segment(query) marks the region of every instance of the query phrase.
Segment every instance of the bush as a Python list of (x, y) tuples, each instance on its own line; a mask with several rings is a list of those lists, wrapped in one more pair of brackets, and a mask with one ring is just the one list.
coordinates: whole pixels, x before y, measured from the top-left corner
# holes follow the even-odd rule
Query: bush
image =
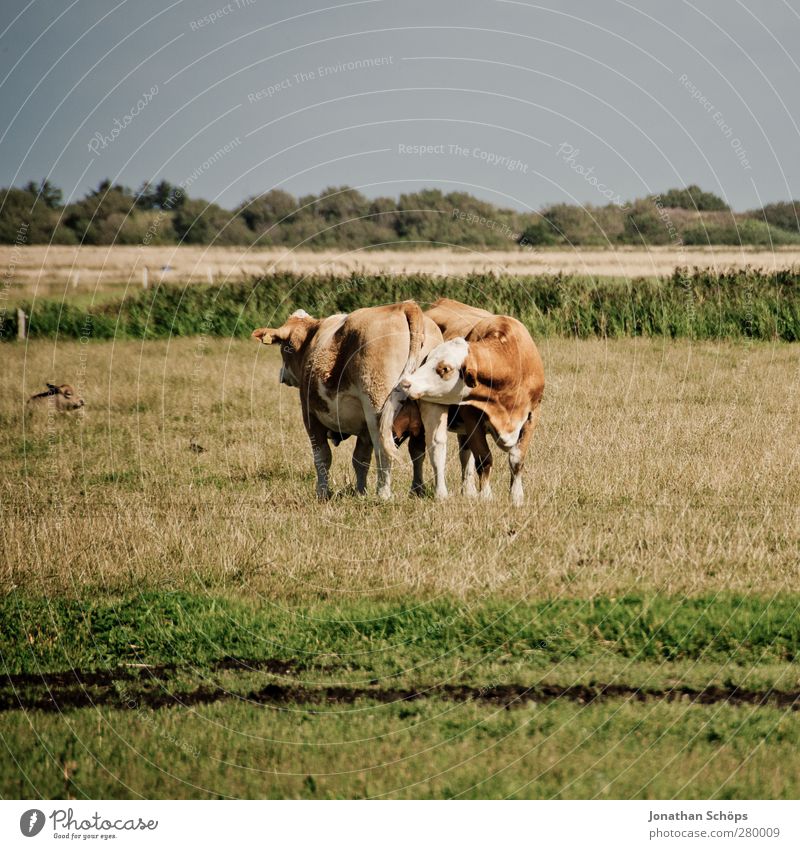
[(557, 244), (570, 245), (588, 245), (607, 246), (610, 241), (607, 224), (609, 216), (619, 216), (620, 210), (616, 207), (594, 207), (590, 205), (583, 207), (566, 204), (556, 204), (543, 209), (541, 216), (555, 237)]
[(671, 189), (659, 196), (654, 196), (653, 200), (659, 200), (663, 206), (668, 207), (700, 211), (718, 211), (729, 210), (729, 206), (719, 197), (710, 192), (705, 192), (696, 185), (691, 185), (683, 189)]
[(727, 223), (708, 222), (705, 226), (693, 225), (683, 230), (682, 237), (686, 245), (731, 245), (774, 246), (800, 244), (800, 233), (793, 233), (754, 219), (741, 219)]
[(531, 224), (525, 228), (519, 241), (522, 244), (526, 244), (538, 246), (551, 246), (557, 244), (559, 240), (557, 233), (546, 220), (542, 219)]
[(1, 208), (0, 213), (0, 244), (27, 244), (49, 242), (59, 215), (42, 200), (37, 201), (35, 192), (12, 188), (4, 191), (0, 197)]
[(779, 202), (767, 205), (761, 210), (750, 213), (750, 217), (757, 219), (761, 218), (771, 225), (795, 233), (800, 232), (800, 202), (796, 201), (790, 201), (788, 202)]
[[(596, 280), (564, 275), (519, 277), (485, 274), (443, 279), (423, 275), (393, 276), (306, 277), (285, 273), (219, 286), (195, 284), (188, 286), (163, 285), (154, 290), (140, 291), (123, 301), (98, 308), (89, 317), (91, 332), (86, 332), (87, 313), (69, 304), (38, 299), (24, 307), (30, 316), (31, 337), (108, 338), (113, 336), (144, 339), (191, 335), (248, 336), (254, 327), (279, 324), (298, 307), (320, 316), (412, 298), (425, 305), (443, 295), (520, 318), (537, 338), (551, 335), (589, 337), (647, 336), (800, 340), (800, 274), (789, 272), (763, 273), (749, 270), (718, 274), (709, 271), (681, 269), (668, 278), (628, 281)], [(0, 329), (0, 338), (13, 339), (16, 333), (15, 315), (9, 315)]]
[(248, 244), (253, 241), (252, 235), (242, 220), (234, 214), (228, 212), (215, 204), (208, 204), (204, 201), (186, 199), (172, 214), (172, 225), (177, 241), (186, 244), (210, 244), (223, 245)]
[(654, 203), (638, 201), (634, 205), (632, 210), (625, 215), (624, 226), (625, 242), (649, 245), (662, 245), (671, 243), (674, 237), (669, 228), (669, 220), (662, 218)]

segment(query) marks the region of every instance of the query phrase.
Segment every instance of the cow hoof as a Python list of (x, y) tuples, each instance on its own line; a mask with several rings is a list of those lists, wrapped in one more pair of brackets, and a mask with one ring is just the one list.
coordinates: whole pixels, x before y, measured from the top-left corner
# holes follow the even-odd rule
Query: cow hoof
[(462, 495), (468, 498), (476, 498), (479, 494), (477, 489), (474, 484), (470, 486), (466, 486), (462, 488)]
[(384, 501), (388, 501), (391, 500), (392, 496), (391, 490), (378, 490), (377, 494), (378, 498)]
[(421, 498), (425, 497), (426, 494), (424, 485), (412, 485), (409, 494), (414, 497)]
[(435, 494), (435, 499), (438, 501), (444, 501), (449, 497), (449, 493), (445, 490), (437, 490)]
[(493, 500), (493, 494), (492, 490), (488, 487), (484, 487), (480, 492), (480, 500), (488, 502)]

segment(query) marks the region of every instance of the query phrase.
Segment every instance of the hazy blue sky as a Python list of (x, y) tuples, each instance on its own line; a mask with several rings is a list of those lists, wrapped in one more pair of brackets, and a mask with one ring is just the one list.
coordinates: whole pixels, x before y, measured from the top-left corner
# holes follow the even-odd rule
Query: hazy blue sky
[[(492, 0), (370, 0), (329, 5), (322, 0), (230, 0), (127, 0), (115, 3), (96, 0), (3, 0), (0, 45), (0, 184), (6, 185), (48, 175), (69, 194), (81, 195), (106, 176), (134, 187), (147, 178), (190, 183), (189, 194), (232, 206), (247, 196), (278, 186), (298, 195), (348, 183), (371, 195), (394, 195), (426, 186), (468, 191), (502, 205), (533, 209), (553, 201), (604, 203), (606, 197), (628, 198), (694, 182), (721, 195), (738, 210), (800, 195), (800, 2), (719, 0), (619, 2), (612, 0), (551, 0), (541, 4)], [(420, 145), (434, 148), (422, 156), (407, 150)], [(145, 91), (150, 101), (136, 108)]]

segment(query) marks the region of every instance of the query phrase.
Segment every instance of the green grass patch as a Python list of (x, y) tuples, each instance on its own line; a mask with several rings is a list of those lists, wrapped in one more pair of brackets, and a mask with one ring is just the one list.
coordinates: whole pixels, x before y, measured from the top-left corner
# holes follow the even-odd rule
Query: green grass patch
[[(286, 608), (252, 599), (165, 592), (77, 601), (32, 597), (16, 591), (0, 600), (0, 648), (7, 677), (0, 687), (0, 735), (10, 755), (0, 767), (0, 792), (4, 797), (177, 798), (253, 797), (298, 798), (793, 798), (799, 791), (797, 714), (769, 696), (771, 689), (793, 692), (798, 686), (795, 658), (800, 632), (795, 594), (763, 598), (730, 594), (690, 598), (667, 596), (558, 600), (519, 604), (487, 599), (471, 605), (444, 599), (416, 606), (360, 601), (348, 605), (316, 604)], [(512, 686), (533, 688), (617, 685), (618, 690), (597, 700), (564, 695), (497, 701), (490, 692)], [(723, 687), (748, 690), (758, 698), (729, 703), (721, 697), (703, 705), (684, 693)]]
[(16, 592), (0, 601), (0, 643), (5, 670), (10, 673), (105, 668), (131, 662), (201, 666), (227, 656), (290, 660), (304, 667), (334, 659), (338, 667), (390, 675), (419, 664), (457, 661), (466, 667), (495, 658), (530, 659), (539, 664), (609, 656), (638, 661), (700, 660), (751, 665), (794, 662), (800, 643), (799, 598), (790, 594), (769, 599), (731, 595), (685, 598), (663, 596), (589, 600), (569, 599), (520, 604), (484, 601), (471, 605), (445, 600), (411, 606), (394, 603), (358, 602), (346, 607), (318, 604), (286, 608), (271, 603), (184, 593), (152, 592), (120, 599), (80, 600), (30, 598)]
[(648, 706), (618, 700), (587, 707), (561, 700), (509, 710), (474, 702), (455, 704), (434, 698), (406, 704), (377, 704), (368, 700), (322, 712), (317, 705), (296, 705), (288, 709), (230, 701), (187, 710), (171, 709), (152, 711), (132, 701), (124, 711), (92, 708), (66, 714), (0, 714), (0, 733), (10, 753), (0, 768), (0, 791), (5, 798), (134, 798), (208, 798), (223, 797), (331, 799), (336, 798), (705, 798), (720, 799), (795, 798), (800, 792), (800, 727), (794, 714), (779, 710), (658, 703)]

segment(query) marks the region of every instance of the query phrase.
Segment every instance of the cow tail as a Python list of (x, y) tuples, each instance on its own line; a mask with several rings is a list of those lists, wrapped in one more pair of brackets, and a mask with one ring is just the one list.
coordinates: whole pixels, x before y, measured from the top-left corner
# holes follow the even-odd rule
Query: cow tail
[(398, 458), (399, 453), (395, 444), (393, 429), (394, 420), (402, 406), (406, 397), (403, 391), (395, 387), (390, 393), (381, 411), (379, 422), (379, 433), (381, 444), (385, 454), (393, 460)]
[[(409, 350), (408, 357), (401, 376), (407, 373), (415, 371), (418, 365), (424, 340), (424, 318), (422, 310), (416, 302), (410, 300), (402, 303), (403, 312), (407, 320), (409, 332)], [(396, 459), (399, 453), (394, 441), (393, 426), (395, 418), (405, 400), (405, 394), (395, 386), (390, 393), (381, 411), (379, 426), (380, 440), (384, 451), (391, 459)]]
[(409, 355), (407, 361), (403, 370), (403, 374), (409, 373), (415, 371), (419, 363), (419, 359), (424, 340), (424, 316), (422, 311), (418, 304), (413, 301), (406, 301), (402, 304), (404, 313), (408, 323), (409, 333)]

